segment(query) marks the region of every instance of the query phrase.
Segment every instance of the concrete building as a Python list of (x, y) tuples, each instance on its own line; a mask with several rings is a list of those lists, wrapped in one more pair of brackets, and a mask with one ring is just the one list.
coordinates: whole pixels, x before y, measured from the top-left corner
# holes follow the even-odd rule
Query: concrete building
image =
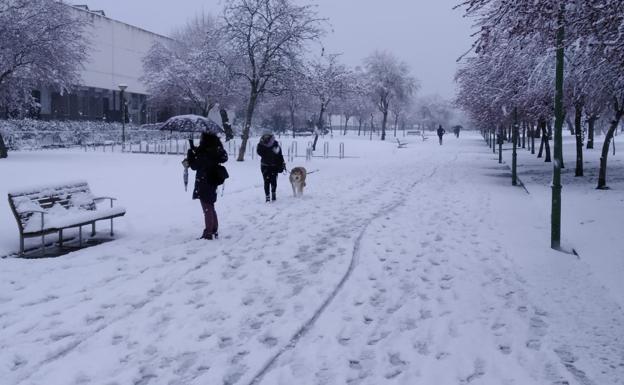
[(124, 98), (127, 103), (127, 121), (138, 124), (151, 123), (159, 120), (158, 112), (150, 109), (147, 104), (147, 91), (140, 79), (143, 74), (142, 60), (155, 41), (168, 41), (170, 38), (106, 17), (105, 12), (91, 10), (85, 5), (68, 5), (77, 16), (90, 19), (90, 26), (87, 31), (90, 43), (89, 56), (82, 72), (82, 83), (68, 94), (62, 94), (49, 89), (35, 90), (35, 96), (39, 99), (41, 107), (39, 115), (42, 119), (92, 120), (121, 121), (122, 115), (119, 84), (127, 85)]

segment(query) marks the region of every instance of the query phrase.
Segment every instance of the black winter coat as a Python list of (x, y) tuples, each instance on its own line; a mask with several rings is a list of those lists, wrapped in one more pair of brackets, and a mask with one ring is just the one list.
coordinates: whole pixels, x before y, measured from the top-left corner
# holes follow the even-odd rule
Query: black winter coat
[(195, 186), (193, 192), (193, 199), (199, 199), (211, 203), (216, 202), (217, 196), (217, 185), (214, 181), (217, 165), (227, 162), (228, 158), (227, 152), (222, 147), (201, 149), (201, 147), (194, 150), (189, 150), (187, 157), (188, 162), (191, 169), (196, 171)]
[(261, 167), (270, 169), (275, 172), (279, 173), (285, 170), (285, 163), (281, 148), (277, 142), (278, 141), (272, 141), (272, 143), (268, 146), (261, 142), (257, 145), (257, 153), (261, 158)]

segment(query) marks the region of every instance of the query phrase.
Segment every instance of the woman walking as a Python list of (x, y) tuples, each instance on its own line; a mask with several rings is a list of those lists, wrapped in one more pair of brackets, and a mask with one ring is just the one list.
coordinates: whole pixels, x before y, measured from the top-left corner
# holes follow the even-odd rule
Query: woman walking
[(228, 156), (218, 136), (204, 131), (201, 136), (199, 147), (188, 149), (186, 162), (191, 169), (196, 171), (196, 175), (195, 184), (193, 192), (193, 199), (199, 199), (204, 216), (205, 226), (201, 239), (211, 240), (218, 238), (218, 220), (215, 205), (217, 198), (217, 186), (223, 183), (222, 176), (219, 175), (219, 164), (227, 162)]
[(266, 202), (275, 201), (276, 199), (277, 178), (279, 173), (283, 172), (286, 168), (284, 159), (281, 148), (272, 133), (265, 133), (261, 138), (257, 147), (257, 152), (261, 159), (261, 170), (264, 182), (264, 189)]

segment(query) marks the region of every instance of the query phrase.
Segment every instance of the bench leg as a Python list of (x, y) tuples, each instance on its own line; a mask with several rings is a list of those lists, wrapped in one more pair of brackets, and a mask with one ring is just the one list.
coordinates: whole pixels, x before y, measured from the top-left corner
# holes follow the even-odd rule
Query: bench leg
[(24, 237), (22, 236), (20, 236), (20, 257), (23, 257), (24, 255)]
[(82, 226), (79, 226), (79, 247), (82, 247)]
[(46, 252), (45, 247), (45, 236), (46, 235), (42, 234), (41, 239), (41, 247), (42, 255), (45, 255)]
[(113, 225), (113, 220), (111, 217), (110, 224), (110, 235), (111, 237), (114, 236)]
[(61, 230), (63, 229), (59, 230), (59, 247), (63, 248), (63, 230)]
[(96, 225), (94, 221), (92, 224), (92, 228), (91, 237), (94, 237), (96, 234)]

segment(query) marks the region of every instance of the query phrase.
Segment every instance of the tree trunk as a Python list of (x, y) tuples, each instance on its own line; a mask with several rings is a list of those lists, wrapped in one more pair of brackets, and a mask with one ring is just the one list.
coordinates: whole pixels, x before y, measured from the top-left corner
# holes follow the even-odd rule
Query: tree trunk
[(587, 149), (594, 149), (594, 143), (595, 123), (597, 119), (596, 115), (591, 115), (588, 119), (588, 136)]
[(291, 108), (290, 111), (291, 127), (293, 138), (296, 138), (295, 125), (296, 124), (295, 119), (295, 113), (294, 109)]
[(550, 135), (549, 130), (546, 129), (546, 126), (544, 126), (544, 132), (543, 130), (542, 135), (544, 142), (544, 146), (546, 154), (544, 162), (551, 162), (551, 149), (549, 139), (550, 141)]
[(7, 158), (8, 156), (8, 152), (3, 138), (1, 132), (0, 135), (0, 159)]
[(541, 134), (535, 136), (541, 138), (540, 147), (538, 153), (537, 158), (542, 158), (543, 156), (543, 152), (545, 145), (545, 143), (548, 139), (547, 134), (545, 137), (544, 133), (546, 133), (546, 122), (544, 121), (540, 121), (537, 128), (537, 132)]
[(536, 127), (535, 125), (531, 124), (531, 154), (535, 154), (535, 140), (537, 132)]
[(316, 151), (316, 146), (318, 141), (319, 131), (323, 129), (323, 116), (325, 111), (325, 107), (324, 103), (322, 103), (317, 124), (317, 129), (315, 133), (315, 136), (312, 147), (312, 151)]
[[(549, 121), (547, 124), (547, 139), (546, 144), (548, 148), (549, 152), (551, 147), (549, 142), (552, 138), (553, 140), (553, 151), (556, 158), (557, 154), (556, 153), (557, 149), (554, 143), (555, 143), (553, 131), (553, 127)], [(565, 168), (564, 167), (563, 157), (561, 155), (560, 160), (561, 169)], [(559, 148), (559, 150), (562, 154), (562, 148)], [(550, 156), (546, 158), (550, 159)], [(563, 126), (562, 124), (562, 128), (563, 130)]]
[(388, 112), (386, 109), (385, 111), (383, 111), (382, 129), (381, 134), (381, 140), (384, 141), (386, 137), (386, 128), (387, 124)]
[(345, 120), (344, 131), (343, 135), (347, 135), (348, 123), (350, 119), (350, 117), (345, 115)]
[(566, 123), (568, 127), (569, 132), (570, 130), (570, 135), (575, 135), (575, 128), (573, 124), (569, 118), (566, 118)]
[(358, 136), (362, 135), (361, 134), (362, 123), (362, 119), (360, 118), (358, 118), (358, 125), (359, 123), (358, 130)]
[(221, 107), (219, 111), (221, 119), (223, 128), (225, 133), (226, 142), (234, 138), (234, 134), (230, 123), (229, 122), (229, 118), (227, 112), (227, 110)]
[(583, 141), (582, 118), (582, 113), (583, 107), (582, 103), (576, 103), (575, 108), (575, 116), (574, 123), (576, 146), (576, 159), (575, 176), (580, 177), (584, 175), (583, 162)]
[(394, 137), (398, 136), (397, 135), (398, 121), (399, 116), (398, 113), (395, 117), (394, 128)]
[(614, 119), (611, 124), (605, 136), (600, 161), (600, 166), (598, 182), (597, 189), (608, 189), (606, 182), (607, 163), (609, 150), (613, 137), (621, 119), (624, 114), (624, 106), (621, 108), (617, 108), (617, 102), (616, 104), (616, 113)]
[(257, 91), (252, 89), (246, 110), (245, 121), (243, 129), (241, 145), (239, 150), (239, 154), (237, 160), (238, 162), (244, 161), (245, 151), (247, 147), (247, 143), (249, 138), (251, 124), (254, 111), (256, 106), (258, 95)]

